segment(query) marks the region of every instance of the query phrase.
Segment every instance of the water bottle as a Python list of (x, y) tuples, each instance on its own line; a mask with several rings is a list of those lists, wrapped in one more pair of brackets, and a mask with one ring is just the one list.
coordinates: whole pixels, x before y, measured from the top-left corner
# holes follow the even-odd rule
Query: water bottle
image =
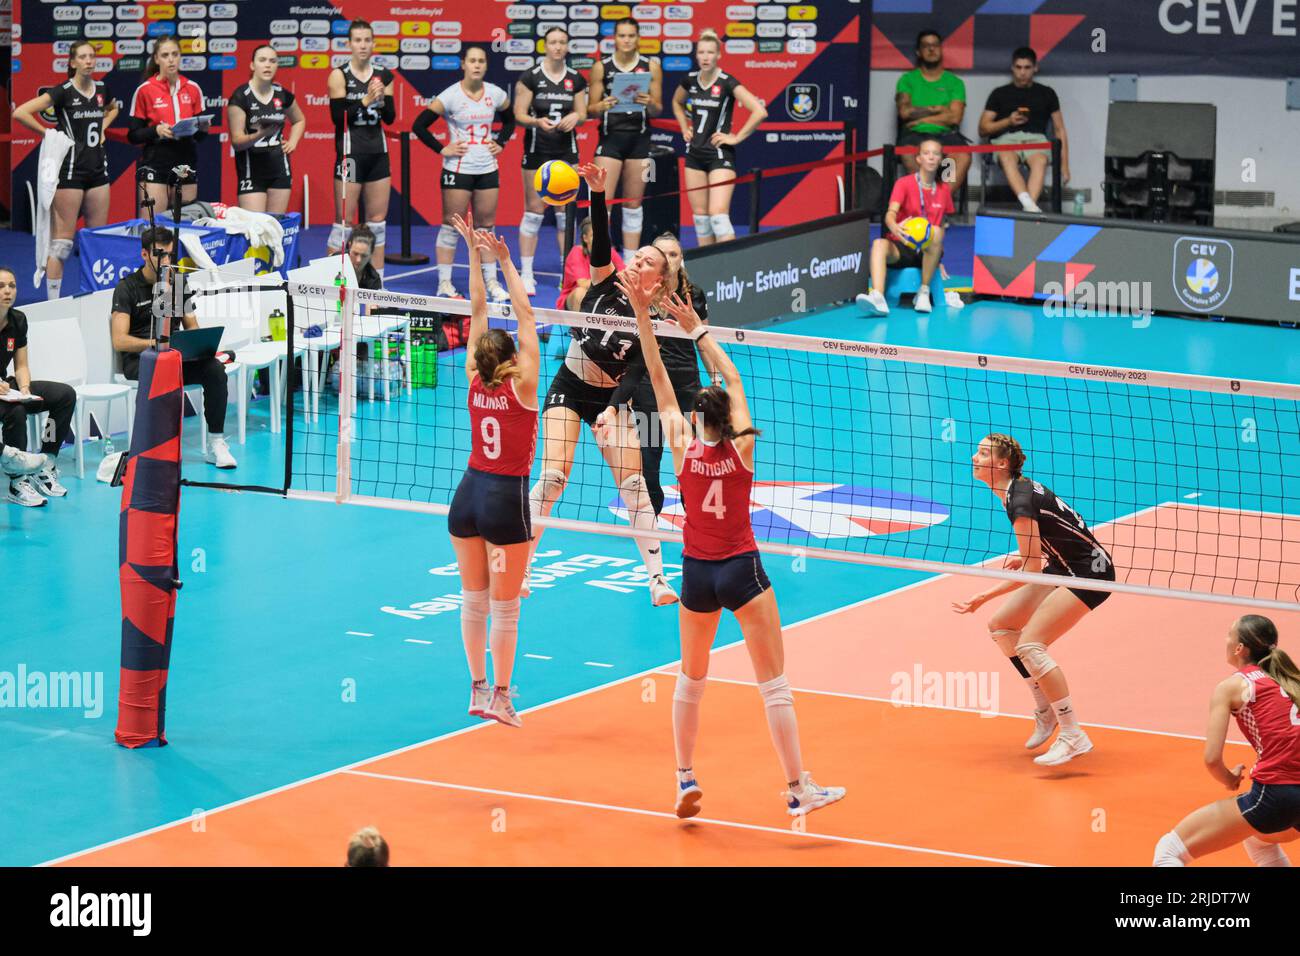
[(1079, 189), (1074, 192), (1073, 207), (1073, 215), (1081, 218), (1084, 214), (1084, 201), (1082, 193)]
[(114, 454), (114, 446), (111, 435), (106, 434), (104, 438), (104, 444), (103, 449), (105, 458)]

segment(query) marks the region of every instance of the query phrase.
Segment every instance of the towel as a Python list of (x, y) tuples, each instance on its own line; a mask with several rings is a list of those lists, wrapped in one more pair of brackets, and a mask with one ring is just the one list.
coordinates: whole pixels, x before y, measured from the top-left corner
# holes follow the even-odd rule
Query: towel
[(74, 147), (74, 141), (65, 134), (55, 129), (47, 129), (41, 144), (38, 159), (38, 184), (34, 226), (36, 271), (33, 280), (34, 287), (39, 287), (44, 278), (49, 251), (50, 210), (58, 184), (60, 168), (69, 151)]
[(236, 233), (244, 235), (251, 246), (266, 246), (271, 253), (273, 268), (282, 267), (284, 260), (283, 240), (284, 236), (283, 228), (275, 217), (269, 214), (254, 212), (233, 206), (226, 208), (221, 218), (209, 218), (196, 220), (195, 225), (223, 227), (229, 233)]

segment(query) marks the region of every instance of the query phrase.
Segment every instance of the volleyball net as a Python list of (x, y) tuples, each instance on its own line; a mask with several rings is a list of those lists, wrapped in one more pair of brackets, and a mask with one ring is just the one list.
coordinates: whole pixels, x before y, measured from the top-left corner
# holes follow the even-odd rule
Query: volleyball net
[[(742, 375), (755, 424), (763, 433), (756, 447), (751, 514), (756, 537), (765, 552), (887, 566), (1060, 584), (1060, 579), (1005, 569), (1003, 559), (1018, 548), (1003, 505), (974, 475), (972, 455), (985, 434), (1009, 433), (1024, 446), (1027, 475), (1048, 487), (1085, 520), (1114, 560), (1117, 582), (1079, 582), (1098, 589), (1181, 597), (1196, 596), (1259, 607), (1300, 608), (1300, 386), (902, 347), (750, 330), (712, 328)], [(296, 364), (286, 410), (294, 418), (289, 495), (444, 515), (471, 454), (464, 348), (438, 351), (430, 318), (460, 320), (471, 311), (467, 301), (290, 283), (288, 290)], [(623, 502), (596, 440), (584, 425), (573, 452), (573, 465), (564, 493), (542, 526), (632, 537)], [(536, 308), (537, 323), (552, 330), (542, 349), (539, 406), (559, 368), (573, 327), (635, 332), (635, 320)], [(684, 517), (668, 453), (660, 469), (665, 498), (655, 537), (679, 541)], [(637, 416), (643, 442), (660, 440), (657, 416)], [(491, 325), (514, 329), (511, 306), (492, 304)], [(683, 337), (675, 327), (658, 324), (664, 336)], [(532, 479), (541, 468), (543, 426)]]

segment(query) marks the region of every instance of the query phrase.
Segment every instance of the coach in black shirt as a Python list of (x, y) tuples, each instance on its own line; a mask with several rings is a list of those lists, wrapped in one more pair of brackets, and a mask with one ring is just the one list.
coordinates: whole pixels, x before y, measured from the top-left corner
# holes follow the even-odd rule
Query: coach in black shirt
[[(1062, 142), (1062, 163), (1058, 174), (1063, 185), (1069, 181), (1069, 155), (1067, 134), (1057, 94), (1052, 88), (1033, 82), (1038, 69), (1036, 52), (1029, 46), (1013, 51), (1012, 83), (996, 88), (990, 93), (979, 123), (980, 134), (996, 144), (1048, 142), (1047, 130), (1050, 119), (1056, 137)], [(997, 157), (1009, 184), (1026, 211), (1038, 212), (1037, 200), (1041, 194), (1050, 157), (1048, 149), (997, 152)], [(1030, 170), (1027, 184), (1018, 169), (1022, 161)]]
[[(170, 266), (176, 240), (170, 230), (155, 228), (146, 230), (141, 236), (143, 267), (119, 281), (114, 291), (111, 320), (111, 347), (121, 355), (122, 372), (128, 380), (137, 380), (141, 353), (158, 345), (154, 330), (155, 289), (160, 271)], [(209, 433), (208, 447), (205, 451), (206, 460), (220, 468), (235, 468), (237, 463), (231, 454), (224, 433), (228, 395), (225, 366), (213, 357), (183, 362), (183, 380), (186, 385), (202, 384), (204, 411)], [(181, 320), (185, 329), (198, 328), (197, 316), (186, 313)], [(169, 335), (165, 320), (160, 320), (157, 336), (165, 339)], [(155, 247), (157, 251), (156, 260), (150, 251)]]

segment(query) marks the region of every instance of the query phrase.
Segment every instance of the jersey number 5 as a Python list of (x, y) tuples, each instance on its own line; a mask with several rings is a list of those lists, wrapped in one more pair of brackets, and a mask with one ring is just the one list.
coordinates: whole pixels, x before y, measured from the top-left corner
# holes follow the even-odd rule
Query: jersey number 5
[(723, 483), (721, 479), (716, 479), (711, 482), (701, 506), (702, 510), (713, 515), (719, 520), (724, 519), (726, 510), (722, 500)]
[(501, 444), (500, 423), (493, 417), (484, 417), (481, 421), (480, 430), (483, 441), (483, 452), (486, 457), (493, 460), (498, 459), (501, 454)]

